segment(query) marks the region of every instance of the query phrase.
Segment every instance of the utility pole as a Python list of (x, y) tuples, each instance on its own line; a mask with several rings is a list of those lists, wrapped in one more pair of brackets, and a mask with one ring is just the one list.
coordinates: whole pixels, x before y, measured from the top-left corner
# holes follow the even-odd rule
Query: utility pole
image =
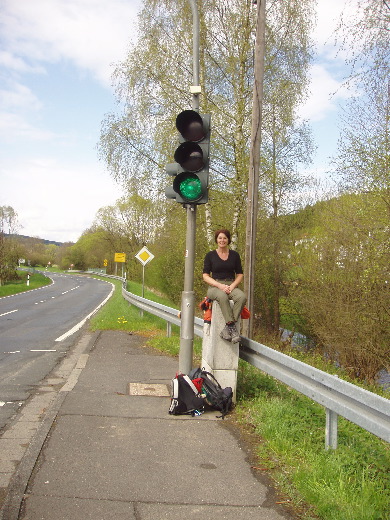
[(250, 158), (250, 164), (248, 184), (248, 197), (247, 212), (245, 257), (244, 280), (244, 289), (247, 296), (247, 304), (251, 314), (251, 319), (243, 321), (243, 335), (252, 338), (253, 334), (254, 300), (254, 272), (256, 245), (258, 202), (258, 194), (260, 163), (261, 130), (264, 72), (265, 38), (265, 14), (266, 0), (257, 0), (257, 12), (254, 73), (252, 120)]
[[(193, 351), (194, 329), (194, 302), (195, 298), (193, 289), (194, 285), (195, 249), (196, 225), (196, 204), (186, 204), (187, 220), (184, 285), (184, 289), (182, 293), (181, 312), (181, 329), (179, 359), (179, 372), (187, 374), (192, 370)], [(199, 18), (196, 0), (189, 0), (191, 6), (193, 17), (193, 84), (191, 91), (193, 96), (192, 101), (192, 107), (194, 111), (199, 111), (199, 95), (201, 91), (199, 84)]]

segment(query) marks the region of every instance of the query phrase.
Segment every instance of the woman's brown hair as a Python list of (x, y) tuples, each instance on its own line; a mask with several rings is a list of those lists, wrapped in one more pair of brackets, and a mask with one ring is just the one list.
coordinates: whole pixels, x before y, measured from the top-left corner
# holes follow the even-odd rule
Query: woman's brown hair
[(225, 234), (228, 239), (228, 246), (231, 242), (231, 238), (230, 231), (226, 229), (220, 229), (215, 232), (215, 241), (217, 244), (217, 239), (220, 233), (221, 235), (221, 233)]

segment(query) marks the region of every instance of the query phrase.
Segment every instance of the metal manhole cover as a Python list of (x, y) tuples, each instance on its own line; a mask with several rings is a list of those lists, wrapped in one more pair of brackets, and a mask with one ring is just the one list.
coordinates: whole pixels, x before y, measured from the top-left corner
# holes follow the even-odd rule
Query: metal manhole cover
[(170, 392), (168, 388), (168, 385), (164, 384), (158, 384), (136, 383), (128, 383), (128, 395), (148, 396), (170, 397)]

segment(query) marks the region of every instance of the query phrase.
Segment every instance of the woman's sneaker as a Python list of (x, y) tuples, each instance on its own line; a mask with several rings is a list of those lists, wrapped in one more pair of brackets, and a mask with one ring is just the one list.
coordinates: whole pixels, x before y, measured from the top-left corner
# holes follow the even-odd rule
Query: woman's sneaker
[(231, 338), (231, 342), (234, 343), (236, 343), (240, 341), (240, 336), (238, 332), (235, 324), (230, 324), (232, 325), (228, 325), (229, 330)]
[(223, 339), (229, 341), (233, 340), (232, 339), (230, 328), (227, 324), (222, 331), (221, 330), (220, 337)]

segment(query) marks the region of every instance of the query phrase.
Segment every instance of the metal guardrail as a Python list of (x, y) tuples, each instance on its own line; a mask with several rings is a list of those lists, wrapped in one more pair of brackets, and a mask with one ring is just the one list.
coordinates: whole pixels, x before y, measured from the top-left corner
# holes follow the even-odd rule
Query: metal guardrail
[[(134, 305), (141, 309), (161, 318), (170, 324), (174, 324), (180, 327), (181, 321), (178, 310), (163, 305), (146, 299), (128, 292), (123, 286), (122, 289), (122, 295), (129, 303)], [(194, 333), (203, 338), (203, 320), (199, 318), (195, 317), (194, 322)], [(170, 336), (170, 328), (168, 334)]]
[[(359, 387), (313, 367), (275, 350), (242, 336), (240, 344), (239, 357), (244, 360), (325, 407), (326, 411), (325, 444), (326, 448), (337, 448), (337, 419), (339, 415), (354, 423), (384, 440), (390, 443), (390, 400)], [(128, 292), (123, 285), (121, 294), (128, 302), (152, 314), (160, 317), (170, 323), (180, 326), (180, 319), (178, 315), (178, 310), (156, 303)], [(203, 338), (203, 320), (195, 317), (194, 324), (194, 333)], [(123, 278), (105, 275), (109, 277), (126, 282)]]
[[(179, 316), (179, 310), (171, 308), (136, 295), (126, 290), (125, 285), (127, 279), (114, 275), (103, 274), (97, 271), (89, 270), (86, 274), (93, 274), (107, 278), (115, 279), (122, 282), (122, 296), (130, 303), (142, 310), (148, 312), (165, 320), (169, 325), (173, 324), (180, 327), (181, 323), (181, 320)], [(195, 316), (194, 321), (194, 332), (198, 337), (203, 337), (203, 320)], [(170, 336), (170, 328), (169, 326), (168, 331)]]
[(384, 440), (390, 443), (390, 400), (387, 399), (313, 367), (293, 358), (247, 338), (243, 336), (240, 345), (240, 358), (246, 361), (325, 407), (326, 411), (326, 432), (325, 439), (326, 447), (337, 447), (337, 415), (342, 416)]

